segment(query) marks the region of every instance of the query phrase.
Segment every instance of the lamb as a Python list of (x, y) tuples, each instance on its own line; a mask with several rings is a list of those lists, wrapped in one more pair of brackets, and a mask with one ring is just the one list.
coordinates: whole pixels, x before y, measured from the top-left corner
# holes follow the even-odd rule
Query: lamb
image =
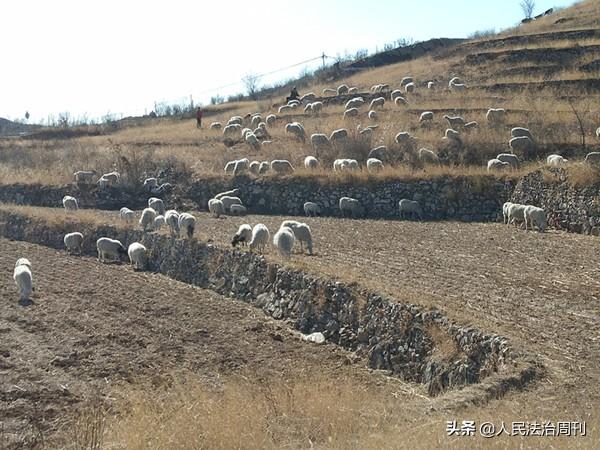
[(399, 96), (395, 98), (394, 102), (396, 106), (407, 105), (408, 103), (408, 102), (404, 97), (400, 96)]
[(134, 271), (141, 270), (145, 270), (147, 263), (147, 250), (145, 246), (138, 242), (134, 242), (129, 245), (127, 253)]
[(144, 232), (149, 231), (153, 229), (154, 221), (158, 213), (152, 208), (148, 207), (143, 210), (139, 222), (140, 227)]
[(231, 243), (234, 248), (239, 244), (246, 245), (252, 239), (253, 230), (251, 226), (247, 224), (241, 224), (236, 233), (233, 237)]
[(510, 168), (511, 164), (507, 162), (504, 162), (498, 159), (492, 159), (488, 161), (487, 166), (487, 171), (490, 172), (496, 170), (505, 170)]
[(98, 253), (98, 260), (101, 262), (106, 262), (109, 258), (112, 259), (120, 260), (122, 255), (127, 254), (127, 251), (120, 241), (111, 239), (106, 237), (102, 237), (97, 240), (96, 245)]
[(383, 97), (379, 97), (372, 100), (369, 107), (370, 110), (373, 110), (377, 108), (383, 108), (385, 102), (385, 98)]
[(337, 91), (337, 95), (343, 95), (348, 93), (349, 87), (345, 84), (341, 84), (343, 85), (338, 86)]
[(277, 250), (280, 256), (285, 259), (289, 259), (291, 255), (292, 249), (295, 242), (295, 237), (292, 230), (288, 227), (283, 227), (278, 230), (273, 239), (273, 243)]
[(349, 197), (342, 197), (339, 201), (339, 207), (342, 217), (345, 217), (346, 213), (349, 213), (353, 217), (361, 217), (364, 213), (364, 208), (357, 199)]
[(316, 217), (320, 214), (321, 210), (320, 206), (316, 203), (312, 202), (305, 202), (303, 206), (304, 211), (306, 215), (306, 216), (310, 217), (312, 216)]
[(291, 122), (293, 123), (288, 123), (285, 127), (285, 132), (289, 134), (292, 134), (297, 138), (303, 142), (305, 142), (306, 134), (304, 128), (300, 123), (296, 122)]
[(221, 215), (225, 214), (224, 206), (221, 200), (217, 199), (218, 198), (213, 198), (208, 201), (208, 209), (211, 214), (217, 218)]
[(256, 224), (252, 230), (251, 237), (248, 246), (251, 251), (255, 249), (255, 248), (262, 252), (264, 252), (270, 238), (270, 234), (268, 228), (264, 224), (258, 223), (260, 224)]
[(547, 164), (551, 166), (560, 166), (565, 164), (569, 161), (562, 156), (556, 154), (552, 154), (547, 157)]
[(531, 133), (529, 129), (521, 127), (515, 127), (511, 129), (511, 136), (512, 138), (519, 137), (528, 137), (529, 139), (533, 141), (533, 138)]
[(514, 137), (509, 141), (509, 145), (510, 149), (514, 152), (520, 152), (526, 154), (533, 146), (533, 141), (529, 137), (525, 136), (518, 137)]
[(238, 176), (243, 174), (247, 172), (249, 167), (249, 160), (246, 158), (242, 158), (244, 159), (237, 160), (234, 166), (233, 173), (234, 176)]
[(164, 215), (165, 213), (165, 206), (163, 200), (160, 199), (155, 197), (150, 197), (148, 200), (148, 207), (149, 207), (153, 209), (158, 213), (156, 214)]
[(25, 258), (20, 258), (17, 262), (13, 274), (13, 278), (18, 289), (21, 302), (30, 300), (31, 295), (33, 290), (33, 280), (31, 267), (31, 263)]
[(344, 119), (358, 117), (359, 113), (359, 110), (356, 108), (351, 108), (344, 111), (343, 116)]
[(212, 122), (209, 127), (209, 129), (214, 130), (220, 130), (222, 129), (222, 125), (221, 122)]
[(234, 204), (230, 206), (229, 210), (231, 215), (239, 216), (244, 215), (247, 213), (247, 209), (245, 206), (238, 204)]
[(294, 168), (288, 160), (272, 160), (270, 164), (270, 169), (277, 174), (289, 174), (293, 173), (295, 169)]
[(242, 130), (242, 128), (241, 124), (237, 123), (233, 123), (226, 125), (223, 129), (223, 135), (225, 136), (229, 136), (234, 135), (238, 133)]
[(509, 223), (509, 210), (512, 204), (514, 203), (510, 202), (505, 202), (503, 205), (502, 212), (503, 210), (503, 223), (506, 225), (510, 224)]
[(508, 220), (509, 224), (515, 224), (516, 227), (518, 222), (524, 222), (525, 220), (524, 211), (526, 206), (517, 203), (513, 203), (508, 206)]
[(426, 111), (421, 113), (419, 121), (421, 124), (425, 123), (429, 123), (433, 121), (434, 117), (434, 113), (430, 111)]
[(419, 160), (425, 163), (430, 164), (439, 164), (440, 160), (437, 154), (433, 151), (429, 149), (425, 148), (421, 148), (418, 153), (419, 157)]
[(387, 146), (383, 145), (371, 149), (368, 155), (368, 158), (374, 158), (383, 161), (385, 160), (388, 149)]
[(143, 184), (144, 190), (145, 188), (149, 192), (158, 187), (158, 182), (157, 178), (153, 177), (144, 180)]
[(154, 220), (153, 227), (154, 230), (160, 230), (166, 224), (165, 217), (162, 215), (157, 215)]
[(195, 229), (196, 219), (192, 214), (188, 213), (181, 213), (178, 218), (178, 223), (179, 233), (185, 231), (187, 238), (190, 239), (192, 238)]
[(370, 158), (366, 160), (367, 169), (368, 171), (373, 173), (374, 172), (378, 172), (382, 170), (383, 170), (383, 164), (381, 160), (374, 158)]
[(266, 124), (269, 126), (273, 125), (276, 121), (277, 120), (277, 116), (274, 114), (269, 114), (265, 119)]
[(503, 153), (497, 155), (496, 159), (506, 163), (510, 164), (511, 168), (516, 169), (519, 167), (519, 159), (516, 155), (507, 153)]
[(319, 161), (313, 156), (306, 156), (304, 160), (304, 164), (305, 168), (309, 170), (313, 170), (317, 169), (319, 165)]
[(82, 233), (78, 232), (71, 232), (73, 233), (68, 233), (64, 235), (63, 241), (66, 248), (69, 253), (72, 254), (76, 253), (80, 255), (82, 254), (83, 246), (83, 242), (84, 238)]
[(331, 142), (344, 141), (348, 138), (348, 131), (345, 129), (337, 129), (332, 132), (329, 138), (330, 143)]
[(355, 97), (348, 101), (345, 105), (345, 110), (347, 110), (355, 108), (357, 109), (361, 107), (365, 102), (363, 98), (361, 97)]
[(491, 125), (498, 125), (503, 123), (505, 119), (506, 111), (505, 109), (499, 108), (497, 109), (491, 108), (487, 110), (486, 117), (487, 122)]
[(311, 142), (313, 149), (317, 151), (318, 149), (323, 148), (328, 148), (330, 144), (328, 136), (324, 134), (318, 133), (316, 133), (311, 135)]
[(217, 199), (221, 199), (222, 197), (229, 196), (239, 196), (240, 192), (240, 189), (236, 189), (238, 188), (232, 190), (223, 192), (217, 194), (212, 198)]
[(446, 119), (452, 129), (456, 129), (461, 127), (465, 125), (465, 120), (461, 117), (457, 116), (451, 117), (453, 116), (444, 115), (443, 118)]
[(530, 205), (527, 205), (524, 210), (524, 216), (525, 230), (527, 230), (529, 224), (532, 230), (536, 228), (541, 232), (545, 231), (547, 220), (545, 211), (541, 208)]
[(423, 212), (420, 204), (416, 201), (405, 199), (403, 199), (398, 202), (399, 208), (399, 213), (401, 218), (404, 218), (406, 214), (413, 216), (417, 216), (419, 220), (423, 221)]
[(94, 181), (93, 180), (96, 175), (97, 174), (95, 170), (90, 170), (92, 171), (80, 171), (74, 172), (74, 179), (77, 184), (90, 184)]
[(591, 152), (587, 154), (585, 158), (585, 162), (589, 163), (594, 165), (600, 163), (600, 152)]
[(63, 197), (62, 202), (63, 205), (66, 212), (74, 211), (78, 210), (78, 203), (76, 199), (76, 198), (67, 195)]
[(281, 223), (281, 228), (290, 228), (294, 234), (295, 239), (300, 243), (302, 253), (304, 251), (303, 246), (305, 242), (307, 249), (309, 255), (312, 255), (312, 236), (310, 228), (307, 224), (292, 220), (288, 220)]
[(176, 212), (178, 211), (172, 210), (168, 210), (164, 215), (166, 224), (168, 225), (170, 230), (170, 235), (175, 236), (179, 234), (179, 213)]
[(223, 205), (225, 212), (230, 212), (230, 207), (235, 204), (237, 204), (242, 205), (242, 201), (239, 197), (231, 196), (224, 196), (220, 198), (220, 199)]
[(415, 91), (416, 87), (416, 85), (412, 82), (405, 85), (405, 92), (408, 93), (412, 93)]

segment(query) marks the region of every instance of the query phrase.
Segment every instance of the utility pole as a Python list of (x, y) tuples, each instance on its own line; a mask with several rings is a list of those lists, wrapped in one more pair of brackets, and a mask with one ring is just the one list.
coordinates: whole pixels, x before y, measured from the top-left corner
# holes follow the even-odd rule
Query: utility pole
[(324, 52), (322, 54), (322, 66), (324, 69), (325, 65), (325, 60), (326, 56)]
[(194, 107), (194, 103), (192, 95), (190, 93), (190, 108), (192, 111)]

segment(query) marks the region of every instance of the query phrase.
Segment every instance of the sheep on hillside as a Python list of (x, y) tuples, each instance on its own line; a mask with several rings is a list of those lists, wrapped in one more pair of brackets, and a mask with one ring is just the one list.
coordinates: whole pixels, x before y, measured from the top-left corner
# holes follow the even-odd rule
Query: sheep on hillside
[(383, 108), (383, 107), (385, 103), (385, 98), (383, 97), (379, 97), (372, 100), (369, 107), (370, 110), (374, 110), (378, 108)]
[(415, 92), (416, 86), (413, 82), (406, 84), (404, 88), (406, 93), (411, 93)]
[(63, 197), (62, 202), (64, 208), (66, 212), (74, 211), (78, 210), (78, 203), (76, 198), (68, 195)]
[(433, 151), (429, 149), (425, 148), (421, 148), (418, 153), (420, 161), (427, 164), (438, 164), (440, 163), (440, 159), (438, 155)]
[(288, 227), (281, 227), (274, 236), (273, 240), (273, 244), (276, 248), (280, 256), (285, 259), (289, 259), (291, 255), (292, 249), (295, 242), (295, 237), (293, 231)]
[(162, 215), (157, 215), (154, 220), (153, 229), (155, 230), (159, 230), (164, 226), (166, 225), (165, 217)]
[(18, 289), (21, 302), (30, 300), (31, 295), (33, 290), (33, 280), (32, 273), (31, 264), (28, 260), (24, 258), (20, 258), (17, 262), (15, 266), (13, 274), (13, 278)]
[(153, 177), (149, 178), (146, 178), (143, 183), (143, 188), (149, 192), (158, 187), (158, 182), (157, 178)]
[(569, 161), (562, 156), (556, 154), (552, 154), (547, 157), (547, 164), (551, 166), (560, 166), (565, 164)]
[(305, 142), (306, 137), (306, 133), (304, 128), (300, 123), (296, 122), (291, 122), (293, 123), (288, 123), (285, 127), (285, 131), (287, 134), (291, 134), (293, 135), (302, 142)]
[(458, 116), (452, 116), (444, 115), (443, 118), (446, 119), (452, 129), (457, 129), (464, 126), (466, 122), (465, 121), (462, 117)]
[(356, 218), (362, 216), (364, 213), (364, 208), (357, 199), (349, 197), (342, 197), (339, 201), (339, 207), (342, 217), (345, 217), (347, 213), (352, 217)]
[(229, 211), (231, 215), (238, 216), (246, 215), (247, 213), (247, 209), (245, 206), (238, 204), (233, 204), (229, 207)]
[(290, 174), (294, 172), (294, 168), (291, 163), (287, 160), (272, 160), (270, 164), (270, 169), (275, 173), (281, 175)]
[(486, 116), (486, 118), (487, 122), (491, 125), (499, 125), (503, 123), (505, 119), (506, 111), (506, 110), (501, 108), (493, 109), (495, 108), (491, 108), (487, 111)]
[(312, 241), (312, 234), (310, 228), (307, 224), (292, 220), (288, 220), (281, 223), (281, 228), (287, 227), (291, 229), (294, 234), (295, 239), (300, 243), (301, 251), (302, 252), (304, 251), (303, 247), (305, 243), (309, 255), (312, 255), (313, 244)]
[(209, 129), (214, 130), (220, 130), (222, 129), (222, 125), (221, 122), (212, 122), (209, 127)]
[(98, 173), (94, 170), (90, 170), (92, 171), (80, 171), (74, 172), (74, 179), (77, 184), (92, 184), (94, 179), (97, 174)]
[(220, 199), (213, 198), (208, 201), (208, 209), (210, 213), (214, 216), (218, 218), (222, 215), (226, 213), (225, 212), (223, 204)]
[(397, 96), (394, 100), (395, 105), (398, 106), (403, 106), (408, 104), (408, 102), (405, 98), (401, 96)]
[(101, 262), (105, 262), (110, 259), (120, 261), (122, 255), (126, 255), (127, 251), (120, 241), (112, 239), (106, 237), (102, 237), (97, 240), (96, 244), (98, 255), (98, 260)]
[(83, 245), (84, 237), (82, 233), (78, 232), (72, 232), (65, 234), (63, 240), (65, 247), (70, 254), (77, 254), (81, 255), (83, 250)]
[(328, 140), (332, 143), (336, 142), (345, 141), (348, 137), (348, 133), (347, 129), (337, 129), (332, 132)]
[(238, 229), (237, 233), (233, 237), (231, 243), (232, 246), (235, 247), (239, 244), (246, 245), (251, 239), (253, 230), (251, 226), (247, 224), (242, 224)]
[(196, 223), (196, 218), (192, 214), (188, 213), (181, 213), (178, 218), (178, 223), (179, 233), (185, 232), (185, 236), (190, 240), (193, 236), (194, 232)]
[(507, 162), (504, 162), (498, 159), (492, 159), (488, 161), (487, 166), (487, 171), (489, 172), (499, 170), (505, 170), (510, 168), (511, 164)]
[(600, 163), (600, 152), (591, 152), (586, 155), (585, 160), (586, 163), (596, 165)]
[(524, 213), (526, 205), (519, 204), (515, 203), (511, 203), (508, 207), (508, 223), (517, 226), (517, 222), (524, 222), (525, 218)]
[(217, 199), (221, 199), (222, 197), (231, 196), (237, 197), (240, 193), (240, 189), (237, 188), (235, 189), (223, 192), (217, 194), (212, 198)]
[(243, 204), (240, 198), (239, 197), (231, 196), (224, 196), (219, 199), (223, 203), (224, 211), (229, 214), (231, 206), (235, 204), (241, 205)]
[(258, 223), (253, 227), (251, 236), (248, 246), (251, 251), (255, 249), (255, 248), (262, 252), (264, 252), (268, 243), (270, 238), (270, 234), (268, 228), (263, 224)]
[(139, 222), (140, 228), (144, 231), (150, 231), (153, 229), (154, 221), (158, 213), (152, 208), (148, 207), (143, 210)]
[(307, 217), (308, 216), (309, 217), (314, 216), (315, 217), (319, 215), (321, 210), (320, 207), (317, 203), (311, 202), (305, 202), (303, 206), (304, 211)]
[(421, 124), (426, 123), (430, 123), (433, 121), (434, 117), (434, 113), (430, 111), (426, 111), (421, 113), (419, 121)]
[(519, 159), (516, 155), (507, 153), (503, 153), (497, 155), (496, 159), (506, 163), (510, 164), (511, 168), (516, 169), (519, 167)]
[(179, 234), (179, 213), (174, 210), (167, 210), (164, 215), (166, 224), (169, 226), (170, 233), (173, 237)]
[(513, 137), (509, 142), (509, 146), (513, 153), (516, 152), (523, 154), (526, 159), (528, 153), (533, 147), (533, 141), (529, 137), (525, 136)]
[(306, 169), (310, 170), (314, 170), (318, 168), (319, 166), (319, 161), (313, 156), (306, 156), (304, 160), (304, 165)]
[(343, 118), (345, 119), (358, 117), (359, 113), (359, 110), (356, 108), (351, 108), (346, 110), (345, 110), (343, 114)]
[(348, 93), (349, 87), (345, 84), (341, 84), (343, 85), (338, 86), (337, 91), (337, 95), (344, 95)]
[(372, 173), (381, 171), (384, 167), (382, 161), (378, 159), (374, 158), (368, 158), (366, 162), (367, 170)]
[(530, 130), (526, 128), (520, 127), (515, 127), (511, 129), (511, 136), (512, 138), (521, 137), (527, 137), (532, 141), (533, 141), (533, 137)]
[(361, 97), (356, 97), (346, 102), (345, 106), (345, 110), (356, 109), (360, 108), (365, 102), (363, 98)]
[(541, 233), (545, 231), (547, 220), (545, 211), (541, 208), (530, 205), (527, 205), (524, 210), (524, 216), (525, 230), (527, 230), (529, 226), (533, 231), (536, 227)]
[(127, 253), (131, 264), (134, 270), (145, 270), (147, 263), (147, 251), (146, 247), (142, 244), (138, 242), (134, 242), (129, 245)]
[(423, 213), (422, 209), (420, 205), (417, 201), (407, 199), (403, 199), (398, 202), (399, 208), (399, 213), (401, 218), (405, 218), (406, 214), (413, 217), (416, 216), (419, 220), (423, 220)]
[(157, 214), (164, 215), (166, 209), (163, 200), (155, 197), (150, 197), (148, 200), (148, 207), (149, 207), (155, 210)]
[(311, 135), (311, 143), (314, 150), (317, 151), (320, 149), (324, 148), (328, 148), (330, 146), (330, 142), (328, 136), (324, 134), (320, 133), (316, 133)]

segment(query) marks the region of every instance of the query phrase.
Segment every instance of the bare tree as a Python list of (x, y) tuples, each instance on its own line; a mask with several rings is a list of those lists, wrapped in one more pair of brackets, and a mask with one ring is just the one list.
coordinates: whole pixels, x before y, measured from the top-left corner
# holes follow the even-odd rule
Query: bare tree
[(583, 120), (582, 114), (576, 109), (572, 97), (568, 97), (568, 102), (577, 120), (580, 132), (581, 140), (581, 145), (584, 152), (586, 151), (586, 132)]
[(535, 7), (535, 0), (521, 0), (520, 5), (521, 8), (523, 13), (524, 13), (525, 17), (529, 19), (532, 18), (534, 9)]
[(243, 81), (245, 87), (248, 94), (253, 100), (257, 100), (257, 95), (260, 78), (260, 75), (250, 74), (246, 74), (242, 79), (242, 83)]

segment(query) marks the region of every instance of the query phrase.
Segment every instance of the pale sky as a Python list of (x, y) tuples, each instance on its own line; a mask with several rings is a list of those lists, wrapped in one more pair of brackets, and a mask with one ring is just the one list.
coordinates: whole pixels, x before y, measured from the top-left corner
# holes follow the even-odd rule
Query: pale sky
[[(373, 50), (401, 38), (424, 40), (434, 37), (465, 37), (474, 31), (494, 28), (498, 30), (514, 25), (523, 17), (517, 0), (428, 0), (421, 2), (402, 0), (360, 0), (244, 1), (234, 0), (212, 1), (52, 0), (2, 1), (0, 9), (0, 43), (2, 64), (0, 71), (0, 117), (21, 118), (28, 109), (34, 122), (65, 110), (76, 116), (100, 117), (109, 112), (119, 115), (138, 115), (152, 110), (154, 101), (178, 101), (192, 95), (195, 101), (207, 104), (212, 94), (226, 95), (242, 91), (242, 85), (206, 92), (217, 87), (236, 82), (249, 73), (261, 74), (319, 56), (323, 52), (332, 56), (362, 49)], [(574, 0), (536, 0), (536, 14), (552, 7), (572, 5)], [(303, 67), (298, 67), (263, 80), (267, 82), (296, 75)]]

